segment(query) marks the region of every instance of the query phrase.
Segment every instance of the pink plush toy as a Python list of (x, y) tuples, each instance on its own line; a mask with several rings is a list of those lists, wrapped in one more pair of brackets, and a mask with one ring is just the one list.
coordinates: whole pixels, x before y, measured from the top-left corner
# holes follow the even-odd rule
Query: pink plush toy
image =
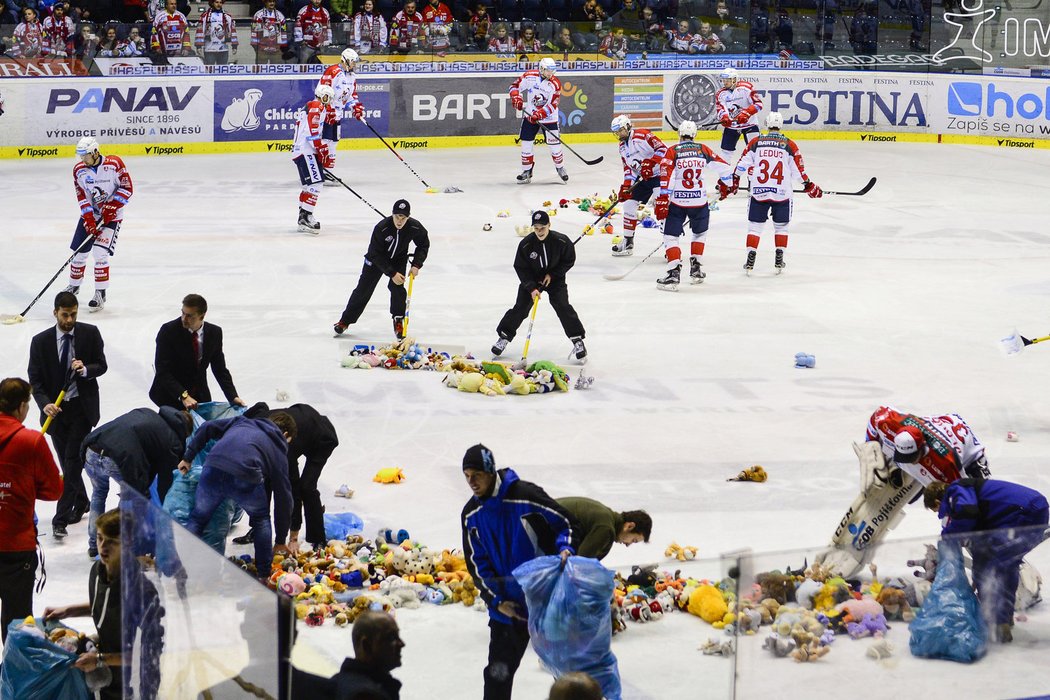
[(862, 621), (865, 615), (870, 615), (873, 617), (879, 616), (884, 614), (884, 610), (881, 604), (871, 597), (865, 596), (859, 600), (855, 599), (846, 600), (836, 605), (836, 609), (842, 611), (848, 616), (843, 619), (845, 623)]
[(283, 593), (289, 596), (294, 597), (306, 590), (306, 585), (302, 578), (297, 573), (285, 573), (278, 578), (277, 583), (277, 588)]

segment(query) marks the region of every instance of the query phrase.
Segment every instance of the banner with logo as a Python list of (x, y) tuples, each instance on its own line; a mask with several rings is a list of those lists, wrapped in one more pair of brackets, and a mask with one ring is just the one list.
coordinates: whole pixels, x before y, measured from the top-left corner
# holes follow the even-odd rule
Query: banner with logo
[[(301, 79), (259, 80), (224, 80), (215, 82), (213, 133), (215, 141), (289, 141), (293, 139), (297, 114), (313, 96), (317, 78)], [(389, 135), (389, 80), (358, 79), (357, 84), (358, 96), (364, 106), (366, 121), (382, 135)], [(348, 112), (341, 116), (341, 138), (375, 138), (371, 132)]]
[(170, 69), (170, 74), (199, 74), (203, 73), (204, 64), (202, 59), (196, 56), (187, 57), (167, 57), (168, 66), (156, 66), (148, 57), (132, 57), (116, 58), (96, 57), (93, 62), (94, 67), (99, 75), (109, 76), (122, 75), (126, 76), (137, 75), (158, 75), (158, 68)]
[(11, 58), (4, 56), (0, 56), (0, 78), (29, 77), (61, 77), (84, 76), (88, 74), (88, 70), (81, 61), (74, 59), (37, 59)]
[(937, 133), (991, 136), (1003, 142), (997, 145), (1012, 147), (1032, 147), (1031, 139), (1050, 139), (1050, 84), (1038, 80), (986, 76), (958, 78), (944, 75), (938, 82), (932, 97), (933, 111), (930, 127)]
[[(517, 134), (522, 119), (512, 106), (508, 90), (513, 81), (506, 77), (482, 77), (470, 79), (457, 77), (434, 80), (408, 79), (390, 81), (391, 134), (408, 137), (453, 135), (465, 136)], [(610, 76), (589, 76), (563, 75), (559, 107), (562, 129), (568, 132), (606, 132), (612, 116), (614, 78)]]

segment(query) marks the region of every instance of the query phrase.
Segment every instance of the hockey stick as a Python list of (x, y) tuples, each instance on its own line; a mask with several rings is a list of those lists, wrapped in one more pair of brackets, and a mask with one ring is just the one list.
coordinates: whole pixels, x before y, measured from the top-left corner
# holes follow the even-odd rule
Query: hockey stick
[(618, 281), (623, 279), (633, 272), (646, 262), (650, 258), (664, 245), (661, 241), (649, 254), (633, 267), (621, 274), (605, 274), (604, 278), (611, 281)]
[(1027, 338), (1018, 334), (1015, 329), (1011, 335), (1000, 340), (1001, 349), (1008, 355), (1013, 355), (1018, 353), (1026, 347), (1038, 343), (1050, 340), (1050, 335), (1032, 339)]
[[(720, 121), (710, 122), (710, 123), (698, 126), (697, 129), (698, 131), (709, 130), (714, 128), (720, 125), (722, 123)], [(671, 129), (677, 132), (678, 131), (678, 127), (672, 124), (669, 118), (665, 116), (665, 121)]]
[(619, 201), (613, 201), (610, 205), (595, 221), (585, 227), (580, 235), (573, 242), (574, 247), (585, 235), (589, 235), (599, 223), (610, 215), (619, 203)]
[(6, 325), (13, 325), (25, 321), (25, 316), (68, 266), (70, 265), (74, 258), (93, 242), (95, 237), (89, 235), (65, 262), (23, 311), (21, 314), (11, 315), (8, 314), (0, 315), (0, 322)]
[(337, 182), (353, 194), (359, 199), (372, 209), (381, 217), (385, 218), (385, 215), (341, 179), (329, 170), (322, 168), (323, 176), (326, 179)]
[(402, 331), (403, 337), (407, 337), (409, 323), (410, 317), (409, 313), (413, 289), (414, 277), (416, 276), (409, 274), (408, 279), (405, 314), (403, 322)]
[(395, 155), (413, 174), (427, 189), (428, 192), (433, 193), (437, 192), (436, 188), (431, 187), (404, 159), (387, 141), (384, 137), (377, 132), (367, 121), (362, 120), (362, 123)]
[[(68, 390), (76, 380), (76, 373), (74, 370), (70, 369), (67, 374), (67, 379), (64, 385), (54, 403), (56, 408), (60, 408)], [(46, 434), (51, 423), (52, 423), (54, 416), (49, 415), (42, 426), (41, 430), (41, 434)]]
[[(849, 191), (839, 191), (823, 190), (823, 195), (856, 196), (863, 196), (873, 188), (877, 179), (876, 177), (872, 177), (864, 187), (857, 191), (847, 192)], [(750, 191), (748, 185), (740, 188), (741, 191)], [(795, 194), (805, 193), (805, 190), (793, 190)]]
[(527, 357), (539, 302), (541, 295), (537, 295), (534, 299), (530, 317), (530, 321), (521, 359), (517, 366), (523, 368), (527, 366)]
[(589, 165), (595, 165), (600, 163), (604, 160), (604, 156), (599, 156), (598, 158), (591, 160), (585, 158), (573, 149), (570, 145), (566, 143), (550, 129), (540, 121), (539, 126), (544, 130), (546, 134), (553, 136), (557, 141), (561, 145), (586, 164)]

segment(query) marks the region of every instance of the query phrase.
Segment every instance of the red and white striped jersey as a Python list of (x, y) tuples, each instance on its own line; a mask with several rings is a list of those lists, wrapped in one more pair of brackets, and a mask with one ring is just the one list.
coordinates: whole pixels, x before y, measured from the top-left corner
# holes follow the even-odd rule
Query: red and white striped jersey
[(537, 112), (541, 113), (539, 120), (544, 122), (559, 121), (558, 105), (561, 94), (561, 82), (557, 77), (552, 75), (549, 79), (542, 77), (537, 69), (525, 71), (511, 86), (509, 92), (512, 99), (516, 96), (520, 96), (524, 104), (523, 112), (526, 116)]
[(668, 30), (666, 34), (668, 38), (668, 48), (681, 53), (688, 53), (693, 44), (693, 35), (688, 32), (683, 33), (677, 30)]
[(666, 152), (667, 148), (664, 143), (647, 129), (632, 129), (626, 141), (619, 143), (619, 151), (623, 164), (625, 180), (633, 182), (639, 178), (642, 164), (647, 161), (651, 162), (655, 174)]
[(162, 52), (168, 56), (176, 56), (185, 51), (189, 51), (191, 47), (188, 28), (189, 24), (185, 15), (177, 11), (171, 14), (161, 11), (155, 15), (152, 28), (151, 45), (154, 51)]
[(44, 52), (48, 57), (57, 58), (64, 58), (72, 55), (73, 45), (76, 29), (73, 20), (67, 16), (63, 16), (60, 20), (53, 15), (43, 21), (42, 28), (44, 39)]
[(32, 58), (40, 56), (44, 48), (44, 37), (42, 27), (39, 21), (18, 23), (13, 34), (14, 44), (9, 50), (8, 55), (17, 58)]
[(294, 37), (295, 41), (303, 43), (309, 47), (315, 49), (330, 43), (331, 33), (330, 13), (323, 7), (315, 7), (310, 4), (303, 7), (298, 13), (295, 22)]
[(302, 154), (307, 155), (314, 155), (320, 150), (322, 143), (322, 124), (326, 121), (330, 123), (336, 118), (334, 110), (330, 105), (326, 105), (316, 99), (307, 102), (304, 108), (298, 112), (295, 130), (292, 154), (294, 158)]
[(514, 51), (514, 39), (508, 36), (502, 37), (494, 36), (489, 41), (488, 50), (492, 52), (501, 53), (510, 53)]
[(250, 44), (263, 54), (275, 54), (285, 49), (288, 43), (287, 39), (286, 22), (284, 15), (279, 10), (269, 10), (262, 8), (254, 14), (251, 27), (252, 30)]
[(421, 13), (425, 24), (430, 48), (434, 50), (447, 50), (450, 45), (449, 33), (454, 22), (454, 18), (450, 10), (442, 1), (435, 7), (429, 3), (423, 6)]
[(370, 13), (360, 12), (353, 17), (354, 44), (359, 53), (369, 53), (386, 47), (387, 28), (385, 19), (379, 13)]
[(793, 184), (796, 179), (803, 182), (808, 180), (801, 152), (792, 140), (777, 132), (771, 133), (753, 138), (746, 146), (736, 167), (735, 174), (743, 179), (746, 174), (749, 178), (751, 197), (761, 201), (783, 201), (792, 199)]
[(395, 14), (391, 21), (391, 28), (389, 40), (390, 47), (411, 47), (425, 44), (425, 32), (422, 14), (418, 12), (407, 14), (402, 10)]
[(195, 37), (195, 46), (206, 52), (218, 52), (238, 49), (238, 38), (235, 21), (230, 13), (220, 10), (216, 11), (209, 8), (202, 12), (198, 22)]
[(967, 476), (975, 476), (984, 470), (984, 448), (965, 421), (957, 414), (923, 417), (903, 413), (891, 407), (881, 406), (871, 415), (867, 429), (867, 441), (880, 441), (883, 452), (891, 463), (894, 453), (894, 438), (904, 426), (914, 426), (922, 433), (926, 446), (925, 454), (914, 464), (897, 463), (898, 467), (907, 472), (925, 486), (935, 480), (950, 483)]
[[(716, 93), (716, 102), (718, 118), (728, 115), (734, 121), (730, 128), (741, 129), (758, 126), (757, 115), (763, 106), (761, 98), (750, 82), (738, 81), (737, 86), (731, 89), (723, 88)], [(738, 116), (743, 111), (750, 115), (747, 122), (741, 124), (736, 121)]]
[(335, 95), (331, 104), (332, 108), (348, 109), (360, 102), (356, 92), (356, 75), (343, 69), (340, 64), (333, 64), (326, 68), (319, 81), (319, 85), (327, 85), (333, 88)]
[(703, 181), (705, 169), (709, 163), (718, 162), (724, 165), (729, 165), (705, 145), (689, 141), (685, 141), (668, 148), (660, 162), (660, 174), (661, 188), (660, 193), (669, 195), (669, 202), (684, 207), (700, 207), (708, 204), (708, 196)]
[(93, 213), (98, 219), (103, 205), (110, 202), (117, 204), (117, 212), (114, 221), (121, 221), (123, 217), (123, 208), (129, 201), (133, 193), (132, 179), (120, 157), (113, 155), (103, 157), (99, 164), (93, 168), (81, 161), (76, 164), (73, 169), (74, 188), (82, 214)]

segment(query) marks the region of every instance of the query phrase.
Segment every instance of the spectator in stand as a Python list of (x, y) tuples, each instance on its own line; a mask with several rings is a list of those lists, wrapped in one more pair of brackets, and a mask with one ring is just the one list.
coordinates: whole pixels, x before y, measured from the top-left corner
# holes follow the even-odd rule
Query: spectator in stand
[(105, 27), (103, 36), (98, 48), (97, 55), (104, 58), (113, 58), (119, 56), (119, 44), (116, 25), (111, 24)]
[(450, 46), (449, 34), (454, 20), (451, 11), (441, 0), (429, 0), (423, 7), (421, 14), (425, 23), (429, 46), (432, 51), (440, 53), (448, 51)]
[(545, 50), (556, 53), (560, 52), (564, 53), (577, 51), (572, 36), (571, 28), (567, 25), (560, 26), (557, 36), (553, 36), (548, 40), (544, 46)]
[(662, 21), (658, 18), (651, 6), (647, 6), (642, 9), (641, 17), (643, 26), (645, 30), (645, 50), (650, 51), (662, 51), (664, 47), (666, 39), (666, 31)]
[(602, 22), (608, 17), (604, 9), (598, 2), (598, 0), (587, 0), (580, 9), (576, 18), (579, 21), (585, 21)]
[(387, 27), (386, 22), (382, 15), (375, 11), (374, 0), (364, 0), (360, 11), (353, 17), (353, 38), (354, 46), (359, 54), (378, 53), (384, 52), (387, 46)]
[(626, 57), (628, 45), (627, 38), (625, 37), (623, 27), (614, 27), (611, 31), (606, 34), (601, 40), (599, 47), (599, 53), (607, 57), (622, 60)]
[(725, 47), (717, 35), (713, 33), (712, 26), (707, 22), (702, 22), (698, 33), (692, 39), (699, 53), (721, 53), (725, 51)]
[(321, 4), (321, 0), (310, 0), (309, 4), (300, 9), (295, 19), (294, 39), (298, 47), (299, 63), (320, 62), (316, 57), (322, 47), (327, 46), (331, 43), (331, 29), (330, 14)]
[(855, 55), (872, 55), (877, 53), (877, 38), (878, 20), (867, 12), (865, 6), (861, 5), (856, 11), (850, 26), (850, 41)]
[(541, 45), (536, 35), (535, 27), (530, 24), (526, 24), (522, 28), (515, 44), (515, 52), (520, 54), (523, 53), (538, 53), (542, 50)]
[(778, 10), (775, 31), (780, 50), (793, 50), (793, 22), (785, 8), (782, 5)]
[[(19, 20), (21, 8), (16, 0), (5, 0), (4, 4), (0, 13), (0, 25), (7, 24), (17, 24)], [(4, 53), (4, 46), (0, 42), (0, 54)]]
[(147, 51), (144, 39), (141, 36), (138, 26), (132, 26), (126, 39), (118, 43), (118, 54), (122, 57), (140, 57), (146, 55)]
[(613, 26), (623, 28), (626, 34), (632, 37), (640, 37), (643, 33), (643, 28), (639, 6), (636, 0), (623, 0), (623, 4), (620, 10), (612, 15), (611, 20)]
[(46, 18), (43, 23), (42, 28), (44, 39), (43, 47), (45, 56), (49, 58), (68, 58), (73, 54), (76, 29), (73, 21), (68, 15), (68, 7), (65, 3), (59, 2), (54, 5), (52, 16)]
[(98, 49), (99, 39), (94, 32), (92, 22), (81, 23), (80, 32), (76, 35), (75, 50), (75, 57), (81, 60), (89, 60), (94, 58)]
[(773, 52), (771, 31), (769, 15), (763, 0), (753, 0), (750, 19), (750, 49), (752, 53), (768, 53)]
[(262, 8), (255, 13), (252, 22), (252, 30), (250, 42), (255, 52), (255, 62), (259, 64), (278, 63), (288, 50), (288, 46), (285, 16), (276, 7), (276, 0), (264, 0)]
[(823, 46), (823, 50), (834, 50), (835, 46), (833, 40), (834, 29), (838, 19), (838, 6), (834, 0), (825, 0), (817, 4), (817, 11), (815, 19), (815, 38), (817, 47)]
[(0, 504), (0, 530), (4, 535), (0, 540), (0, 633), (5, 642), (9, 623), (32, 614), (33, 589), (37, 563), (37, 531), (34, 519), (35, 500), (54, 501), (61, 496), (63, 488), (62, 479), (47, 442), (40, 432), (26, 428), (24, 422), (30, 410), (31, 384), (19, 378), (8, 378), (0, 382)]
[(16, 26), (13, 37), (14, 41), (13, 45), (8, 51), (8, 55), (15, 58), (36, 58), (41, 57), (43, 50), (43, 28), (37, 18), (37, 10), (27, 7), (22, 10), (23, 21)]
[(421, 52), (425, 44), (424, 24), (422, 15), (416, 11), (416, 3), (412, 0), (407, 0), (404, 4), (403, 9), (394, 15), (391, 25), (389, 44), (391, 52), (395, 52), (404, 54), (414, 50)]
[(229, 63), (231, 57), (235, 56), (238, 45), (238, 39), (235, 22), (232, 16), (223, 10), (224, 0), (209, 0), (209, 7), (202, 11), (197, 26), (195, 36), (195, 47), (202, 55), (205, 65), (224, 65)]
[(913, 51), (924, 52), (928, 49), (921, 44), (924, 37), (927, 12), (923, 0), (904, 0), (903, 5), (908, 13), (911, 26), (911, 32), (909, 38), (909, 46)]
[(333, 23), (338, 22), (349, 22), (353, 14), (353, 0), (329, 0), (329, 5)]
[(488, 46), (489, 40), (488, 36), (491, 28), (491, 20), (487, 8), (484, 3), (478, 2), (469, 20), (471, 32), (476, 49), (485, 50)]
[(507, 25), (503, 23), (496, 25), (495, 34), (489, 41), (488, 50), (495, 53), (512, 53), (514, 50), (514, 40), (509, 36)]
[(157, 13), (153, 21), (151, 37), (151, 47), (154, 52), (170, 57), (192, 55), (192, 50), (189, 34), (189, 24), (185, 15), (176, 9), (177, 5), (176, 0), (165, 0), (165, 9)]

